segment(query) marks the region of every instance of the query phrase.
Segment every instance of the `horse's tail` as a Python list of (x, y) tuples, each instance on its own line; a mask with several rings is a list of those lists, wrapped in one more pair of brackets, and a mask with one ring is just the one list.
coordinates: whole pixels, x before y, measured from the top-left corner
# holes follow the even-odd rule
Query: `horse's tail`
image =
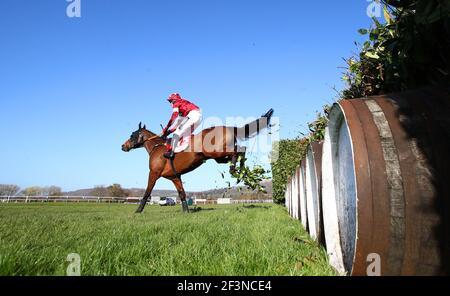
[(270, 126), (270, 121), (274, 111), (275, 110), (271, 109), (263, 115), (258, 119), (245, 125), (244, 126), (239, 128), (235, 127), (234, 129), (235, 139), (244, 140), (250, 139), (261, 133), (259, 132)]

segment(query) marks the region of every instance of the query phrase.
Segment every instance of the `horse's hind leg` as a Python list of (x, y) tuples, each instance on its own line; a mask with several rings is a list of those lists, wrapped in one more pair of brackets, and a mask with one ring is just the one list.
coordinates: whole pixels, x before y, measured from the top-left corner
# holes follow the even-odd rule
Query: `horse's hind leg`
[(186, 198), (186, 194), (184, 190), (182, 182), (180, 178), (177, 178), (172, 180), (178, 192), (182, 205), (183, 212), (187, 213), (189, 212), (189, 208), (187, 204)]

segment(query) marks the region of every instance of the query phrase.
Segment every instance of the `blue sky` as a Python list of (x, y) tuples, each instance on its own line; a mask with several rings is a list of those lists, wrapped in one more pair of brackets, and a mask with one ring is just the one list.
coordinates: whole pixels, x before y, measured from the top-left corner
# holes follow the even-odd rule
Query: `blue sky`
[[(167, 122), (171, 111), (165, 99), (171, 92), (178, 92), (202, 107), (204, 117), (257, 116), (273, 107), (280, 120), (282, 138), (295, 137), (325, 104), (333, 101), (335, 95), (332, 86), (341, 87), (342, 58), (350, 56), (356, 49), (354, 42), (362, 40), (356, 30), (370, 26), (371, 19), (366, 16), (367, 1), (233, 0), (81, 0), (81, 18), (67, 18), (66, 13), (67, 2), (63, 0), (1, 0), (0, 5), (0, 138), (0, 183), (14, 183), (22, 187), (56, 185), (66, 190), (119, 183), (126, 187), (146, 187), (148, 160), (145, 150), (123, 153), (120, 147), (141, 120), (153, 131), (160, 131), (159, 124)], [(226, 186), (219, 172), (226, 170), (226, 166), (211, 161), (184, 178), (186, 190), (202, 190)], [(171, 182), (159, 181), (156, 188), (173, 188)]]

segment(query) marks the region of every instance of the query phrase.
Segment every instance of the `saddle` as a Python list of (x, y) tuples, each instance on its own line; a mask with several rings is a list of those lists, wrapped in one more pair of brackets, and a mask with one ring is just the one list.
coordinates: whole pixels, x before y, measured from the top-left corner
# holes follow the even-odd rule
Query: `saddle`
[[(182, 137), (179, 140), (176, 147), (173, 147), (173, 152), (175, 153), (179, 153), (184, 151), (188, 148), (191, 141), (191, 135), (186, 135)], [(168, 144), (169, 143), (171, 142), (171, 138), (167, 139)]]

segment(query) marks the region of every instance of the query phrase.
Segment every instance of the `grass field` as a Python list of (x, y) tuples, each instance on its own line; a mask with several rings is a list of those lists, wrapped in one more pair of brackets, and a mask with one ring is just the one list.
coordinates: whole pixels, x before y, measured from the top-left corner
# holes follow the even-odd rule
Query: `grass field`
[(298, 222), (291, 219), (283, 207), (276, 205), (256, 205), (202, 206), (201, 210), (188, 214), (182, 214), (179, 206), (171, 207), (147, 206), (143, 214), (139, 215), (134, 214), (135, 205), (108, 204), (0, 204), (0, 275), (65, 275), (68, 264), (66, 258), (69, 253), (78, 253), (81, 257), (81, 275), (335, 275), (334, 271), (327, 263), (326, 252), (310, 239)]

